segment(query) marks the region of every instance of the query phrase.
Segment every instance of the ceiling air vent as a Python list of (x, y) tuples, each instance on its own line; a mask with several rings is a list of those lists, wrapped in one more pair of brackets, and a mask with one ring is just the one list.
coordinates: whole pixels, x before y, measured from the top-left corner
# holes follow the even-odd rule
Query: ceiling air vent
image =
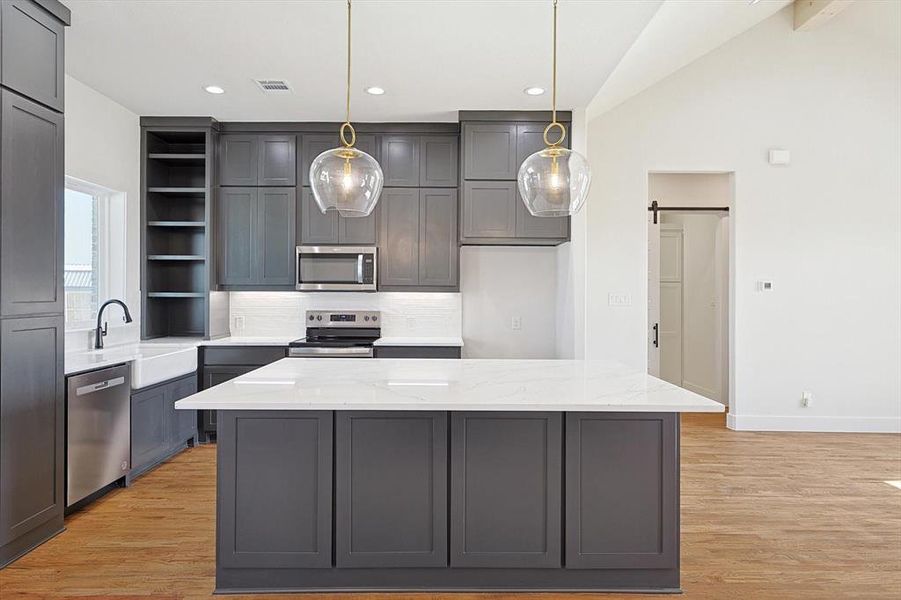
[(290, 84), (286, 80), (268, 79), (254, 79), (256, 83), (264, 93), (279, 93), (290, 92), (291, 90)]

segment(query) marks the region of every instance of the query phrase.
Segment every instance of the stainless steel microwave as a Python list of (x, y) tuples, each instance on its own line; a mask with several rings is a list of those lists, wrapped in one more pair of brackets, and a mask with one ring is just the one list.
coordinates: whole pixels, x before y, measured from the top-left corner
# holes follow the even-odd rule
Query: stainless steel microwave
[(376, 291), (377, 265), (377, 248), (373, 246), (296, 246), (296, 289), (304, 291)]

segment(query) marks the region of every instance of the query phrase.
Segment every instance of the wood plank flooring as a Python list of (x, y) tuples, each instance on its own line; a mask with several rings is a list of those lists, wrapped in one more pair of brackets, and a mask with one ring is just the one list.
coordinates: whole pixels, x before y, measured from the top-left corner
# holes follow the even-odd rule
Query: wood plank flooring
[[(682, 582), (685, 600), (890, 598), (901, 599), (901, 491), (883, 482), (901, 479), (901, 435), (883, 435), (733, 432), (725, 429), (722, 415), (694, 415), (683, 418), (682, 449)], [(115, 491), (67, 520), (67, 531), (0, 572), (0, 598), (210, 598), (214, 580), (215, 448), (208, 446), (190, 450), (137, 480), (131, 488)], [(303, 599), (418, 600), (499, 600), (520, 597), (536, 600), (556, 598), (622, 600), (661, 596), (566, 594), (304, 594)], [(267, 596), (284, 600), (288, 595)]]

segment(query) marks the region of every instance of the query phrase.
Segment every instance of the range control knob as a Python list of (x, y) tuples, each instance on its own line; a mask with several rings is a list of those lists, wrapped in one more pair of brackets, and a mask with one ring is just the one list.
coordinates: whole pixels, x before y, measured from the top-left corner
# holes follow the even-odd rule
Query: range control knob
[(316, 319), (318, 320), (316, 321), (320, 321), (322, 320), (322, 316), (321, 315), (317, 315)]
[(316, 318), (312, 315), (310, 315), (309, 318), (310, 321), (312, 321)]
[(371, 318), (367, 315), (365, 316), (364, 317), (364, 321), (369, 321), (370, 319)]
[(378, 319), (378, 316), (372, 316), (372, 320), (375, 321), (379, 320)]

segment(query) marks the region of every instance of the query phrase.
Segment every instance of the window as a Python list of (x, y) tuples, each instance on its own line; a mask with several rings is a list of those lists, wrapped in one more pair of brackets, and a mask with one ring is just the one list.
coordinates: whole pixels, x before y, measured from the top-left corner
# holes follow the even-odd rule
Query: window
[(124, 194), (67, 176), (64, 209), (65, 213), (64, 270), (65, 316), (67, 329), (93, 328), (99, 304), (110, 297), (122, 297), (124, 290), (124, 233), (125, 227)]

